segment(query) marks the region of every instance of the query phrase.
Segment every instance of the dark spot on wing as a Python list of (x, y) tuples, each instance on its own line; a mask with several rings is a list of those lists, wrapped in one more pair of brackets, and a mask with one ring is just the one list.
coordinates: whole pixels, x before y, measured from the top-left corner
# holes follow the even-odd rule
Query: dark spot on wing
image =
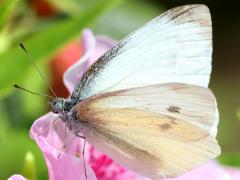
[(162, 124), (160, 126), (161, 131), (162, 130), (167, 130), (171, 128), (172, 126), (170, 124), (166, 123)]
[(181, 108), (177, 106), (170, 106), (166, 109), (170, 112), (175, 113), (180, 113)]

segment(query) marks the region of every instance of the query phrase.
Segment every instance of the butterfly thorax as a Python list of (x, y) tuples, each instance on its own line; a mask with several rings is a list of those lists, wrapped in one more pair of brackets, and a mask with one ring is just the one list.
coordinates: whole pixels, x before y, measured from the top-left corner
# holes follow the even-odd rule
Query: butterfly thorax
[(71, 99), (57, 98), (55, 99), (50, 103), (52, 108), (52, 112), (54, 113), (63, 114), (67, 114), (72, 108), (75, 104), (73, 100)]
[(52, 112), (58, 114), (62, 121), (66, 123), (67, 127), (71, 130), (73, 130), (75, 134), (80, 133), (83, 127), (83, 123), (79, 123), (82, 121), (79, 121), (76, 115), (76, 113), (75, 111), (71, 111), (76, 103), (73, 99), (56, 98), (50, 103), (52, 107)]

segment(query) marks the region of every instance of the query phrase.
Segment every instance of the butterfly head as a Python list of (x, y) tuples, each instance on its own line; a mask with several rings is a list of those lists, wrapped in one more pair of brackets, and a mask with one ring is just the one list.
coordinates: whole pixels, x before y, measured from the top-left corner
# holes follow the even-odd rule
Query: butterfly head
[(72, 100), (71, 99), (57, 98), (55, 99), (50, 103), (52, 108), (52, 112), (55, 113), (65, 113), (69, 112), (72, 108), (74, 104)]

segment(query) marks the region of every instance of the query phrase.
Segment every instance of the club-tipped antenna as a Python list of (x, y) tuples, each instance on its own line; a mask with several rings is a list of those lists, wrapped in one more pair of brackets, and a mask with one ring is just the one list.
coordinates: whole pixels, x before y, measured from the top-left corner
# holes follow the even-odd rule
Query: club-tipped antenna
[[(23, 43), (20, 42), (19, 44), (20, 46), (27, 55), (28, 55), (29, 59), (34, 66), (37, 71), (41, 77), (42, 79), (47, 85), (55, 97), (56, 99), (57, 97), (55, 93), (50, 85), (50, 84), (43, 74), (41, 72), (34, 62), (32, 56), (28, 51), (23, 44)], [(27, 91), (29, 90), (23, 89)]]
[(16, 84), (15, 84), (12, 86), (16, 88), (30, 93), (36, 95), (47, 97), (53, 100), (55, 98), (49, 95), (39, 93), (31, 91), (20, 86)]

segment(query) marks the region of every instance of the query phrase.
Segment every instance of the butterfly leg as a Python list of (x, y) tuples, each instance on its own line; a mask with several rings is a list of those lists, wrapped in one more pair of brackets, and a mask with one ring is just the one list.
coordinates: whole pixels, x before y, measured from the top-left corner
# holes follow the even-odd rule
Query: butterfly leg
[[(64, 132), (65, 130), (64, 134), (65, 132), (64, 137), (64, 139), (63, 144), (61, 149), (64, 151), (66, 151), (68, 147), (69, 143), (70, 145), (71, 143), (76, 137), (74, 137), (71, 139), (67, 139), (67, 131), (66, 133), (67, 129), (65, 127)], [(61, 151), (58, 155), (58, 159), (60, 157), (61, 153)]]
[(83, 148), (82, 152), (83, 158), (84, 167), (85, 177), (87, 179), (86, 165), (85, 158), (85, 152), (86, 138), (83, 136), (77, 133), (76, 132), (76, 136), (83, 139), (84, 140), (83, 144)]

